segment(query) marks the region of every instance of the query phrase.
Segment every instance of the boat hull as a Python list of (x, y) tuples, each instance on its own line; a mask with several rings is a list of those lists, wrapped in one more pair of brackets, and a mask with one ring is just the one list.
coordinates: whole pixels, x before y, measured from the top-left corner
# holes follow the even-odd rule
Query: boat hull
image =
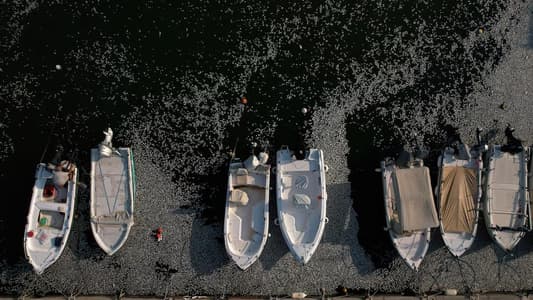
[(260, 256), (268, 239), (269, 219), (270, 168), (270, 165), (265, 164), (255, 167), (246, 168), (243, 163), (237, 160), (233, 160), (229, 168), (225, 213), (224, 229), (225, 247), (228, 254), (238, 267), (245, 270), (251, 266)]
[(117, 148), (118, 153), (114, 153), (110, 156), (101, 156), (98, 149), (91, 149), (91, 198), (90, 202), (91, 222), (91, 228), (95, 239), (100, 248), (109, 255), (113, 255), (125, 244), (134, 223), (133, 219), (135, 190), (132, 152), (130, 148)]
[[(479, 210), (481, 209), (482, 187), (482, 172), (483, 164), (481, 152), (474, 150), (470, 151), (471, 156), (470, 159), (461, 159), (452, 153), (451, 149), (445, 150), (439, 158), (439, 177), (436, 192), (439, 205), (439, 219), (441, 235), (446, 246), (452, 255), (459, 257), (463, 255), (473, 244), (477, 233), (479, 217)], [(473, 209), (473, 216), (474, 223), (470, 230), (457, 231), (446, 230), (446, 225), (442, 215), (443, 211), (443, 207), (441, 207), (443, 203), (442, 199), (445, 195), (442, 194), (443, 188), (443, 181), (445, 168), (465, 168), (471, 171), (475, 176), (475, 181), (471, 182), (459, 176), (458, 181), (452, 183), (468, 186), (476, 191), (469, 194)], [(454, 198), (449, 201), (454, 201), (454, 206), (458, 199)]]
[(300, 263), (305, 264), (309, 261), (319, 244), (326, 224), (328, 220), (326, 216), (327, 198), (324, 160), (322, 151), (317, 149), (309, 149), (304, 160), (294, 160), (288, 147), (277, 151), (277, 168), (276, 166), (278, 221), (284, 238), (292, 254)]
[(392, 242), (399, 255), (410, 268), (416, 271), (418, 270), (429, 248), (431, 237), (431, 229), (430, 227), (423, 229), (410, 231), (405, 233), (395, 228), (395, 224), (393, 220), (398, 218), (398, 209), (395, 204), (397, 196), (393, 184), (393, 173), (397, 167), (393, 161), (382, 161), (381, 166), (382, 182), (384, 194), (386, 229), (388, 232)]
[(74, 211), (77, 188), (78, 173), (77, 168), (74, 167), (65, 184), (58, 184), (56, 172), (48, 169), (45, 164), (40, 163), (37, 167), (35, 183), (33, 189), (32, 198), (25, 228), (24, 245), (25, 255), (28, 260), (37, 274), (41, 274), (59, 258), (65, 248), (71, 229)]
[(527, 190), (527, 159), (529, 152), (529, 148), (525, 147), (524, 151), (514, 154), (503, 152), (500, 145), (494, 145), (490, 148), (488, 157), (486, 183), (486, 197), (484, 211), (484, 215), (488, 232), (492, 239), (505, 251), (512, 251), (529, 229), (529, 218), (530, 214), (529, 197)]

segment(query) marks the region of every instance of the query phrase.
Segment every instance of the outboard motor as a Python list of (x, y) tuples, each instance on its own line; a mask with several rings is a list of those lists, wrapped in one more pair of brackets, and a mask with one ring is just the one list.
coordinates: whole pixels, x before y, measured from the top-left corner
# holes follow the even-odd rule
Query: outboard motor
[(423, 160), (427, 158), (429, 154), (429, 152), (426, 148), (422, 147), (416, 147), (414, 155), (414, 158), (417, 159)]
[(460, 143), (457, 147), (457, 154), (456, 152), (457, 158), (458, 158), (462, 160), (469, 160), (471, 159), (470, 150), (468, 146), (466, 144)]
[(397, 162), (397, 165), (403, 168), (409, 168), (412, 166), (414, 158), (411, 152), (405, 150), (405, 149), (400, 152), (400, 153), (396, 162)]
[(522, 141), (514, 136), (513, 132), (516, 130), (510, 126), (509, 122), (505, 130), (505, 135), (507, 139), (507, 144), (503, 145), (501, 148), (502, 151), (507, 152), (513, 154), (519, 153), (524, 150), (522, 145)]
[(104, 140), (101, 144), (100, 142), (99, 148), (100, 156), (107, 157), (111, 156), (113, 153), (112, 142), (113, 132), (110, 127), (106, 130), (108, 131), (104, 131), (105, 136)]
[(260, 162), (256, 156), (252, 154), (252, 155), (243, 162), (245, 168), (249, 170), (253, 170), (258, 166), (260, 165)]
[(50, 169), (53, 169), (60, 164), (62, 155), (63, 153), (63, 147), (60, 145), (58, 145), (54, 156), (48, 165), (49, 170)]
[(269, 157), (267, 153), (265, 152), (260, 152), (259, 155), (259, 160), (260, 164), (266, 164), (268, 160)]

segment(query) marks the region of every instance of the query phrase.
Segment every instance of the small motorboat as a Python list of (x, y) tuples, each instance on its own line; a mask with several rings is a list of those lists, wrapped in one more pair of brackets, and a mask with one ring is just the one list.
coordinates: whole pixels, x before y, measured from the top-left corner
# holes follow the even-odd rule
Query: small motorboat
[(60, 257), (66, 245), (71, 228), (73, 218), (77, 187), (78, 171), (75, 165), (69, 161), (63, 160), (58, 165), (51, 163), (47, 165), (43, 163), (38, 164), (35, 176), (36, 178), (33, 190), (25, 231), (24, 243), (25, 255), (28, 260), (37, 274), (41, 274)]
[(260, 256), (266, 243), (268, 236), (269, 215), (270, 167), (267, 163), (268, 159), (266, 152), (260, 152), (259, 158), (252, 153), (244, 162), (237, 158), (233, 158), (230, 163), (229, 169), (225, 213), (224, 229), (225, 245), (227, 253), (240, 268), (244, 270), (251, 266)]
[[(398, 161), (388, 158), (381, 162), (381, 169), (384, 195), (386, 226), (394, 246), (410, 268), (417, 271), (429, 247), (431, 228), (439, 226), (430, 180), (429, 169), (425, 167), (421, 159), (411, 159), (411, 154), (404, 152)], [(408, 159), (404, 159), (407, 154)]]
[(91, 150), (91, 196), (90, 200), (91, 226), (94, 238), (98, 244), (108, 255), (112, 255), (121, 248), (127, 239), (131, 228), (134, 224), (133, 217), (135, 190), (135, 178), (133, 154), (130, 148), (113, 148), (111, 141), (113, 133), (109, 127), (104, 133), (106, 136), (103, 142), (98, 147)]
[(325, 172), (327, 168), (324, 162), (322, 149), (309, 149), (305, 154), (305, 158), (301, 160), (296, 159), (288, 147), (283, 147), (277, 153), (277, 194), (278, 222), (288, 247), (296, 259), (304, 265), (308, 262), (320, 243), (327, 220), (326, 214), (327, 200)]
[(486, 183), (486, 195), (484, 213), (485, 221), (489, 234), (496, 243), (504, 250), (508, 252), (514, 249), (525, 233), (531, 229), (530, 216), (531, 216), (529, 203), (527, 162), (529, 154), (529, 148), (522, 146), (521, 141), (515, 138), (512, 134), (513, 129), (508, 126), (506, 130), (507, 144), (503, 145), (492, 145), (489, 151), (488, 156)]
[(436, 193), (438, 200), (440, 228), (443, 240), (448, 249), (454, 256), (459, 257), (472, 246), (476, 236), (482, 195), (482, 146), (476, 146), (471, 149), (465, 144), (459, 141), (458, 143), (445, 148), (438, 160), (439, 172), (439, 178)]

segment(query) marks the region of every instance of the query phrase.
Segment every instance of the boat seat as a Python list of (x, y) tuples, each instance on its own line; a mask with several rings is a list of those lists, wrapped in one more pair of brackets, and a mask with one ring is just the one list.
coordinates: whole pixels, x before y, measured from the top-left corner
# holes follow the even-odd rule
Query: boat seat
[(39, 201), (35, 203), (35, 206), (41, 210), (52, 211), (62, 212), (62, 213), (66, 212), (67, 206), (67, 204), (66, 203), (62, 203), (45, 201)]
[(311, 200), (308, 195), (302, 194), (294, 194), (292, 198), (295, 205), (298, 206), (308, 208), (311, 204)]
[(64, 218), (65, 220), (64, 214), (58, 213), (60, 212), (50, 211), (41, 211), (39, 214), (38, 221), (39, 227), (48, 227), (55, 228), (60, 230), (63, 228)]
[(235, 204), (243, 205), (247, 205), (249, 200), (247, 193), (245, 191), (238, 189), (234, 189), (231, 193), (229, 201)]
[(282, 178), (281, 182), (284, 188), (290, 188), (292, 186), (292, 182), (291, 178), (287, 177), (282, 177)]
[(263, 176), (256, 176), (245, 174), (247, 175), (242, 174), (244, 175), (237, 175), (235, 181), (234, 186), (237, 187), (244, 186), (248, 187), (261, 188), (266, 188), (266, 178)]
[(130, 221), (128, 212), (124, 211), (119, 211), (114, 214), (115, 215), (110, 215), (92, 216), (91, 219), (92, 222), (103, 225), (119, 225), (128, 224)]
[(69, 174), (68, 172), (58, 171), (54, 171), (54, 176), (53, 178), (54, 184), (60, 187), (64, 187), (69, 180)]

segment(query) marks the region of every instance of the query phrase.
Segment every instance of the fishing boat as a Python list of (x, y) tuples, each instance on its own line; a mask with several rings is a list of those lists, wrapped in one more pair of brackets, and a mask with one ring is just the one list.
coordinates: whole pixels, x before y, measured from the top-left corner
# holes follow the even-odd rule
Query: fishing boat
[(439, 172), (439, 177), (436, 192), (438, 199), (440, 229), (444, 243), (454, 256), (459, 257), (471, 247), (476, 237), (482, 193), (482, 148), (478, 146), (471, 148), (459, 141), (457, 144), (446, 146), (438, 160)]
[(240, 269), (244, 270), (251, 266), (260, 256), (268, 238), (269, 208), (270, 166), (267, 162), (269, 156), (264, 152), (260, 152), (259, 158), (252, 153), (244, 162), (237, 158), (232, 158), (229, 168), (225, 213), (224, 229), (225, 247), (228, 254)]
[(431, 228), (439, 226), (430, 180), (429, 169), (425, 167), (422, 159), (408, 159), (404, 161), (388, 158), (381, 162), (381, 169), (384, 195), (386, 227), (395, 248), (408, 266), (417, 271), (428, 250), (431, 236)]
[(531, 230), (529, 196), (527, 182), (528, 173), (527, 170), (527, 162), (530, 148), (521, 146), (521, 141), (513, 137), (512, 130), (509, 126), (506, 130), (507, 141), (507, 145), (494, 145), (490, 147), (488, 158), (488, 166), (486, 178), (486, 196), (484, 214), (488, 231), (493, 240), (504, 250), (508, 252), (512, 251), (527, 231)]
[(135, 190), (135, 178), (133, 154), (130, 148), (113, 148), (111, 140), (113, 135), (113, 131), (109, 128), (104, 133), (106, 137), (99, 147), (91, 149), (91, 186), (90, 209), (91, 218), (90, 221), (93, 235), (97, 243), (108, 255), (112, 255), (122, 247), (127, 239), (131, 228), (134, 224), (133, 217)]
[(281, 228), (283, 236), (292, 254), (300, 263), (305, 264), (309, 261), (319, 244), (325, 227), (328, 221), (326, 214), (327, 195), (326, 190), (326, 180), (325, 173), (327, 168), (324, 163), (323, 152), (318, 149), (309, 149), (305, 154), (305, 158), (301, 160), (296, 159), (288, 147), (284, 146), (277, 153), (277, 199), (278, 217), (277, 222)]
[(35, 176), (36, 180), (34, 186), (25, 231), (24, 243), (25, 255), (28, 260), (37, 274), (41, 274), (60, 257), (66, 245), (71, 228), (73, 218), (77, 187), (78, 171), (75, 165), (68, 161), (64, 160), (57, 164), (50, 163), (49, 165), (42, 163), (38, 164)]

